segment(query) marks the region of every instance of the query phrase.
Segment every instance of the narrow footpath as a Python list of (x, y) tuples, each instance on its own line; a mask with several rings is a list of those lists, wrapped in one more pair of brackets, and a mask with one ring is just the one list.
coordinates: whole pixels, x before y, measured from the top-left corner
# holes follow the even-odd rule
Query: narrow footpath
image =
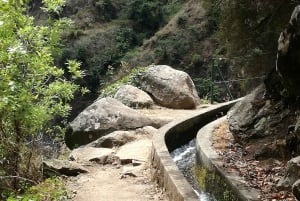
[[(67, 188), (71, 195), (71, 200), (74, 201), (169, 201), (164, 191), (153, 182), (151, 177), (150, 160), (149, 161), (152, 143), (152, 138), (156, 133), (155, 131), (151, 134), (143, 135), (139, 135), (135, 141), (126, 144), (116, 149), (116, 156), (123, 158), (130, 158), (138, 162), (136, 163), (120, 164), (116, 163), (105, 165), (94, 163), (85, 164), (85, 166), (89, 171), (89, 173), (81, 174), (76, 177), (69, 177), (67, 180)], [(201, 106), (195, 110), (175, 110), (163, 108), (159, 108), (146, 110), (137, 110), (140, 112), (158, 121), (162, 121), (167, 122), (193, 114), (197, 113), (205, 106)]]

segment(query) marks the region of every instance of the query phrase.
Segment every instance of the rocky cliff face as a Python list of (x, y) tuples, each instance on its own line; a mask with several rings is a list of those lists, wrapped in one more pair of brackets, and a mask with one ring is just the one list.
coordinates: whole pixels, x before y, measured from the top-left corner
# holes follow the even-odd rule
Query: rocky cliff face
[(241, 102), (234, 106), (228, 114), (229, 127), (236, 141), (244, 145), (247, 155), (261, 161), (269, 161), (275, 158), (290, 160), (287, 164), (286, 170), (284, 175), (277, 184), (277, 190), (291, 190), (298, 201), (300, 198), (300, 173), (299, 165), (300, 145), (300, 112), (299, 108), (300, 104), (299, 100), (300, 92), (300, 34), (300, 6), (297, 6), (292, 13), (291, 18), (287, 26), (281, 33), (278, 42), (278, 48), (276, 65), (266, 78), (264, 83), (247, 96)]
[(287, 26), (283, 32), (281, 32), (278, 42), (278, 52), (277, 56), (276, 69), (279, 75), (280, 75), (281, 81), (287, 93), (286, 96), (292, 97), (296, 97), (300, 96), (300, 81), (299, 77), (300, 73), (300, 32), (299, 34), (300, 26), (300, 6), (297, 6), (293, 12), (290, 20)]
[(300, 140), (299, 123), (300, 115), (299, 111), (300, 81), (299, 77), (300, 73), (300, 17), (300, 6), (297, 6), (293, 12), (290, 20), (287, 26), (281, 33), (278, 42), (278, 49), (276, 65), (266, 78), (263, 84), (255, 90), (229, 112), (228, 117), (231, 130), (238, 142), (243, 144), (247, 144), (260, 141), (265, 143), (257, 149), (253, 153), (255, 157), (271, 157), (288, 158), (300, 154), (300, 149), (299, 144)]

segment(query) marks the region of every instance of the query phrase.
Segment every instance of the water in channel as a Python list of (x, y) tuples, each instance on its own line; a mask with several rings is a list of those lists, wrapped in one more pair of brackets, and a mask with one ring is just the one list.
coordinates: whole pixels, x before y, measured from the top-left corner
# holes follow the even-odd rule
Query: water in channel
[(173, 160), (176, 164), (187, 180), (192, 186), (194, 190), (198, 196), (200, 201), (215, 201), (215, 200), (211, 195), (200, 190), (196, 179), (194, 174), (195, 154), (196, 156), (195, 138), (188, 143), (176, 149), (170, 153)]

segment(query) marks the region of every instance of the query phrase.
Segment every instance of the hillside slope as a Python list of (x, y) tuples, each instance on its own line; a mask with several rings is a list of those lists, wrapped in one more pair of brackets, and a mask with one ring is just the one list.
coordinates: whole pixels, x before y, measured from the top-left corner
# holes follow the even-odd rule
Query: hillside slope
[[(206, 89), (198, 94), (207, 98), (209, 90), (209, 72), (212, 60), (211, 58), (216, 46), (214, 41), (211, 37), (215, 28), (207, 16), (205, 11), (202, 6), (201, 1), (194, 0), (168, 1), (163, 1), (153, 0), (149, 1), (133, 0), (93, 0), (89, 1), (77, 0), (74, 1), (68, 0), (60, 17), (68, 17), (72, 19), (75, 26), (64, 34), (64, 42), (61, 57), (56, 59), (60, 66), (64, 66), (68, 59), (75, 59), (81, 62), (82, 66), (86, 73), (85, 78), (80, 81), (80, 84), (87, 87), (92, 93), (83, 97), (79, 97), (74, 101), (72, 118), (94, 100), (99, 94), (99, 90), (103, 87), (128, 73), (128, 69), (153, 64), (164, 64), (188, 72), (196, 83), (196, 86), (205, 84)], [(36, 3), (30, 7), (32, 13), (43, 20), (43, 16), (37, 9), (40, 3)], [(128, 63), (124, 68), (124, 62)]]
[(215, 47), (214, 43), (210, 38), (213, 31), (213, 27), (209, 22), (207, 18), (206, 13), (199, 1), (192, 0), (187, 2), (179, 12), (171, 18), (169, 22), (152, 36), (149, 40), (145, 40), (143, 44), (134, 55), (127, 55), (123, 58), (133, 66), (140, 65), (148, 65), (152, 63), (159, 64), (165, 64), (188, 71), (193, 72), (194, 77), (199, 76), (205, 72), (206, 72), (207, 65)]

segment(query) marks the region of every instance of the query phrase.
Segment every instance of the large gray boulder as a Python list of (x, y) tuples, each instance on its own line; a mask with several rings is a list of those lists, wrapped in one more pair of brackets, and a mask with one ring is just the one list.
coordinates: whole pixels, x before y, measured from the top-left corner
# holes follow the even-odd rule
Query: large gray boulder
[(130, 85), (122, 85), (116, 93), (114, 97), (114, 98), (118, 100), (124, 104), (132, 108), (147, 108), (151, 107), (154, 103), (154, 102), (150, 96), (145, 92), (141, 90), (134, 86)]
[(269, 135), (268, 130), (266, 130), (267, 122), (267, 117), (270, 113), (270, 103), (265, 100), (264, 97), (265, 88), (264, 85), (260, 85), (260, 86), (242, 100), (236, 104), (230, 110), (227, 115), (228, 122), (229, 124), (229, 128), (235, 138), (240, 141), (246, 141), (251, 138), (256, 137), (260, 137), (264, 136)]
[(192, 109), (196, 107), (199, 103), (200, 99), (199, 98), (193, 82), (187, 73), (177, 70), (165, 65), (157, 65), (151, 67), (147, 70), (145, 72), (141, 79), (141, 88), (152, 96), (155, 102), (163, 106), (171, 108), (180, 109)]
[(71, 148), (87, 144), (93, 141), (114, 131), (121, 130), (130, 130), (144, 127), (145, 126), (157, 126), (152, 120), (140, 113), (126, 106), (120, 102), (115, 99), (107, 97), (109, 98), (100, 99), (88, 107), (75, 118), (70, 124), (67, 130), (65, 137), (65, 141), (68, 147)]

